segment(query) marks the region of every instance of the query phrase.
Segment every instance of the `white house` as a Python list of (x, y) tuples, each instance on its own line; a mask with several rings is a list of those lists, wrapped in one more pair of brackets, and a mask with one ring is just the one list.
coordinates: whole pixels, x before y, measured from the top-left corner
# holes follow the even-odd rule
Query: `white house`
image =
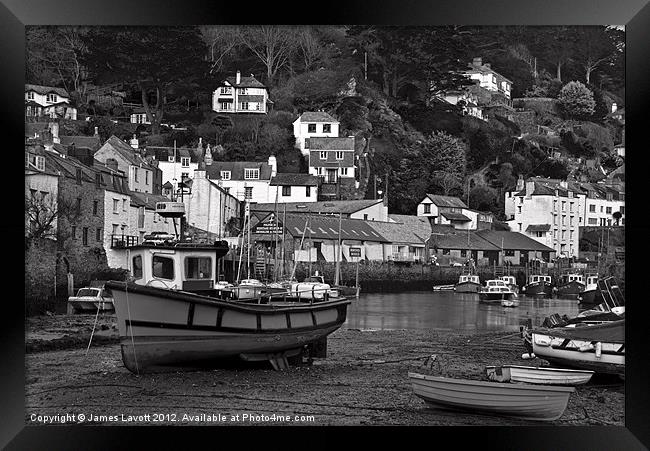
[(194, 175), (191, 193), (184, 197), (187, 224), (201, 230), (215, 234), (220, 237), (228, 236), (227, 225), (231, 218), (239, 218), (240, 212), (240, 203), (238, 199), (219, 185), (217, 180), (211, 180), (207, 178), (205, 170), (197, 170)]
[[(172, 186), (174, 191), (178, 188), (178, 183), (183, 180), (192, 179), (194, 176), (194, 172), (198, 169), (200, 160), (199, 154), (194, 148), (181, 147), (177, 148), (171, 147), (148, 146), (146, 150), (146, 155), (155, 157), (158, 162), (158, 167), (162, 173), (162, 184), (169, 182)], [(201, 142), (199, 142), (200, 152), (203, 152)]]
[(582, 183), (581, 186), (586, 195), (585, 210), (584, 214), (585, 218), (583, 226), (608, 226), (617, 225), (617, 221), (612, 215), (618, 211), (621, 215), (618, 225), (625, 225), (625, 195), (623, 191), (614, 187), (605, 185), (600, 183)]
[(512, 231), (521, 233), (549, 247), (553, 248), (558, 256), (577, 257), (579, 253), (579, 227), (585, 225), (585, 211), (586, 197), (580, 185), (559, 180), (539, 178), (532, 178), (525, 181), (519, 180), (517, 186), (518, 190), (505, 193), (505, 214), (509, 219), (508, 224)]
[(330, 115), (322, 111), (315, 112), (305, 112), (297, 119), (293, 123), (294, 135), (296, 139), (295, 146), (300, 149), (301, 153), (305, 156), (309, 155), (309, 150), (305, 148), (305, 139), (317, 137), (339, 137), (339, 127), (340, 123)]
[(487, 120), (483, 113), (483, 109), (478, 104), (478, 98), (474, 93), (464, 90), (451, 90), (438, 94), (436, 97), (447, 102), (448, 103), (454, 105), (460, 105), (462, 109), (463, 114), (475, 117), (482, 120)]
[[(42, 146), (25, 145), (25, 197), (30, 199), (30, 208), (25, 210), (25, 233), (36, 227), (43, 226), (55, 212), (57, 208), (58, 196), (58, 186), (59, 176), (56, 171), (46, 167), (46, 159), (44, 154), (45, 150)], [(56, 239), (57, 221), (53, 220), (47, 233), (51, 239)]]
[(271, 179), (277, 175), (277, 162), (275, 156), (270, 156), (267, 162), (226, 162), (216, 161), (211, 164), (206, 164), (207, 177), (215, 182), (228, 193), (232, 195), (240, 201), (259, 202), (270, 202), (276, 200), (273, 194), (273, 200), (269, 200), (270, 186)]
[(235, 77), (227, 77), (213, 93), (212, 105), (213, 111), (220, 113), (247, 113), (266, 114), (268, 111), (268, 105), (272, 103), (268, 97), (268, 90), (266, 86), (260, 82), (252, 75), (249, 77), (242, 77), (240, 71), (237, 71)]
[(351, 137), (317, 137), (305, 139), (305, 149), (309, 151), (309, 173), (316, 176), (320, 177), (324, 183), (336, 183), (339, 178), (349, 178), (354, 179), (356, 170), (354, 154), (355, 146), (355, 140), (353, 136)]
[(493, 70), (489, 63), (483, 63), (481, 57), (476, 57), (469, 66), (469, 69), (463, 72), (467, 77), (478, 82), (479, 86), (490, 91), (502, 93), (509, 101), (511, 98), (512, 81), (511, 81)]
[(149, 164), (135, 149), (125, 142), (113, 135), (104, 144), (94, 155), (97, 160), (105, 164), (109, 159), (113, 159), (117, 161), (117, 169), (127, 175), (129, 187), (131, 191), (150, 193), (154, 193), (154, 173), (156, 169)]
[(299, 173), (279, 173), (271, 179), (269, 190), (269, 194), (267, 202), (275, 202), (276, 198), (278, 203), (297, 202), (316, 202), (318, 199), (318, 178), (312, 175)]
[(37, 85), (29, 84), (25, 84), (25, 112), (26, 116), (45, 116), (51, 118), (61, 118), (75, 120), (77, 119), (77, 109), (71, 105), (71, 100), (69, 94), (65, 89), (61, 88)]
[(104, 191), (103, 208), (104, 215), (103, 238), (103, 245), (106, 252), (108, 266), (112, 268), (127, 268), (126, 254), (123, 250), (124, 245), (136, 244), (136, 240), (130, 227), (131, 196), (128, 187), (128, 180), (121, 171), (116, 170), (113, 163), (111, 167), (96, 168), (101, 172), (106, 187)]
[(134, 124), (145, 124), (150, 125), (151, 123), (148, 118), (145, 110), (143, 106), (138, 108), (134, 109), (130, 116), (130, 122)]

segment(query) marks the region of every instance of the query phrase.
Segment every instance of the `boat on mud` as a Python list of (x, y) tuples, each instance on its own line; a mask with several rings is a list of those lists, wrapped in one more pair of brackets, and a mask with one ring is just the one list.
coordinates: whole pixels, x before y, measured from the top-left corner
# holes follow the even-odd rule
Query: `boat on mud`
[(501, 366), (486, 366), (486, 374), (489, 380), (496, 382), (516, 382), (532, 384), (553, 385), (577, 385), (586, 384), (591, 378), (594, 373), (593, 371), (545, 367), (539, 367), (512, 365), (505, 365)]
[(463, 274), (459, 276), (459, 281), (454, 286), (454, 291), (461, 293), (478, 293), (482, 286), (480, 282), (479, 276), (475, 274)]
[(511, 301), (517, 299), (517, 296), (503, 280), (497, 279), (487, 280), (485, 285), (479, 292), (479, 302), (493, 304), (502, 304), (503, 301)]
[(552, 290), (553, 288), (551, 276), (547, 275), (536, 274), (530, 276), (527, 284), (523, 288), (523, 293), (527, 296), (551, 296), (553, 291)]
[(558, 281), (556, 288), (556, 292), (559, 297), (574, 296), (579, 296), (581, 292), (585, 289), (584, 277), (580, 274), (565, 274), (561, 275)]
[(431, 407), (445, 409), (469, 411), (468, 412), (505, 416), (538, 421), (553, 421), (559, 419), (566, 409), (570, 395), (576, 390), (572, 387), (548, 386), (491, 382), (432, 376), (409, 372), (408, 376), (415, 394), (426, 402)]

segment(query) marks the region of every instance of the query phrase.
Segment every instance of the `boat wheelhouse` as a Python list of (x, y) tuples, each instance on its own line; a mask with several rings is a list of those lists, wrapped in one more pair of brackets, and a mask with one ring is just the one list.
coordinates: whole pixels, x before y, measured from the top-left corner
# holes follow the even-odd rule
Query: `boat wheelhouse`
[(510, 275), (504, 275), (499, 278), (499, 279), (504, 281), (511, 289), (513, 292), (517, 293), (519, 292), (519, 288), (517, 284), (516, 279), (514, 276)]
[(598, 288), (598, 282), (599, 278), (598, 275), (588, 275), (586, 278), (586, 283), (584, 288), (578, 296), (578, 299), (581, 304), (591, 305), (595, 305), (599, 304), (603, 301), (602, 297)]
[(502, 301), (508, 301), (516, 299), (516, 295), (504, 281), (499, 279), (495, 279), (491, 280), (487, 280), (485, 285), (479, 292), (479, 302), (502, 304)]
[(461, 274), (458, 283), (453, 287), (456, 292), (474, 293), (478, 293), (481, 287), (480, 279), (478, 275), (474, 274)]
[(527, 296), (550, 296), (552, 293), (552, 280), (550, 275), (535, 274), (529, 276), (528, 283), (524, 286), (523, 290)]

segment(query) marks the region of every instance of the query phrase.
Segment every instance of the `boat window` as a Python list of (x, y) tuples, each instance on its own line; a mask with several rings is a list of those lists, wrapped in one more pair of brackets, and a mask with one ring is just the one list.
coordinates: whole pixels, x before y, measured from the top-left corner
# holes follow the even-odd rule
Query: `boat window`
[(78, 295), (80, 297), (94, 297), (98, 296), (100, 290), (94, 289), (83, 288), (79, 290)]
[(188, 279), (207, 279), (211, 278), (211, 257), (186, 257), (184, 262), (185, 268), (185, 277)]
[(173, 280), (174, 278), (174, 264), (172, 258), (157, 256), (159, 255), (154, 255), (152, 261), (153, 276), (159, 278)]
[(142, 258), (141, 254), (133, 257), (132, 262), (132, 274), (135, 279), (141, 279), (143, 275)]

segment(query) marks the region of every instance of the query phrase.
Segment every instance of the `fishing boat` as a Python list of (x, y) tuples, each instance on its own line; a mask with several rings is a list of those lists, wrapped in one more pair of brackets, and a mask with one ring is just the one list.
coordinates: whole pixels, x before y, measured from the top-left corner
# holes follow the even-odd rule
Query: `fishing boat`
[(516, 299), (517, 295), (509, 288), (503, 280), (497, 279), (487, 280), (485, 286), (479, 290), (479, 302), (488, 303), (501, 304), (503, 300), (507, 301)]
[(516, 279), (514, 276), (510, 275), (507, 275), (499, 277), (499, 279), (504, 281), (510, 288), (511, 290), (517, 294), (519, 294), (519, 287), (517, 284)]
[(570, 395), (576, 390), (572, 387), (544, 386), (536, 385), (503, 383), (458, 379), (425, 375), (409, 372), (408, 375), (415, 394), (426, 402), (430, 407), (504, 416), (540, 421), (553, 421), (559, 419), (566, 409)]
[(526, 296), (551, 296), (552, 292), (552, 283), (551, 276), (545, 275), (536, 274), (530, 276), (527, 284), (523, 287), (523, 291)]
[(598, 275), (592, 275), (586, 277), (586, 283), (583, 289), (578, 296), (578, 300), (580, 304), (591, 305), (596, 305), (602, 303), (602, 297), (598, 288)]
[(486, 366), (486, 374), (489, 380), (496, 382), (516, 382), (533, 384), (554, 385), (577, 385), (586, 384), (591, 378), (595, 371), (556, 368), (512, 365), (504, 365), (502, 366)]
[(458, 283), (455, 284), (454, 289), (455, 292), (464, 293), (478, 293), (482, 285), (481, 285), (479, 276), (475, 274), (461, 274)]
[(625, 320), (623, 316), (623, 319), (590, 324), (583, 322), (578, 322), (559, 327), (530, 329), (524, 330), (524, 346), (530, 352), (554, 365), (565, 367), (589, 370), (601, 373), (624, 374), (625, 366)]
[[(291, 299), (281, 300), (260, 296), (260, 302), (239, 302), (232, 288), (215, 287), (217, 261), (229, 251), (228, 243), (223, 241), (210, 244), (187, 243), (141, 244), (126, 248), (130, 281), (108, 281), (106, 285), (113, 293), (123, 364), (131, 371), (137, 373), (150, 369), (209, 361), (222, 358), (236, 357), (246, 360), (267, 360), (277, 369), (287, 368), (287, 358), (298, 355), (307, 347), (311, 347), (313, 356), (324, 357), (327, 337), (345, 322), (349, 300), (343, 297), (326, 296), (306, 302), (297, 302)], [(251, 284), (255, 289), (260, 286)]]
[(583, 275), (570, 273), (561, 275), (557, 284), (556, 290), (558, 297), (574, 296), (578, 296), (584, 290), (585, 286), (584, 279)]

